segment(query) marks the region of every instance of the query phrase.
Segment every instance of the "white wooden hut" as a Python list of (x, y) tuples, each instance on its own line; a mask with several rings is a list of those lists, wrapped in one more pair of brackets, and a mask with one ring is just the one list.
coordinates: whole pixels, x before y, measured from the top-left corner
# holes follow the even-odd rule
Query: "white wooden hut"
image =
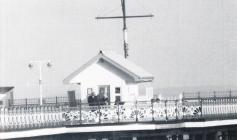
[(152, 82), (154, 78), (153, 75), (129, 60), (124, 58), (123, 56), (113, 52), (104, 51), (100, 51), (98, 55), (89, 60), (86, 64), (83, 65), (67, 77), (62, 81), (66, 84), (75, 84), (80, 85), (80, 90), (81, 96), (80, 94), (82, 100), (87, 101), (88, 97), (93, 93), (96, 95), (104, 94), (103, 95), (108, 98), (109, 102), (121, 101), (125, 102), (132, 101), (138, 99), (139, 92), (138, 87), (140, 83), (148, 82)]

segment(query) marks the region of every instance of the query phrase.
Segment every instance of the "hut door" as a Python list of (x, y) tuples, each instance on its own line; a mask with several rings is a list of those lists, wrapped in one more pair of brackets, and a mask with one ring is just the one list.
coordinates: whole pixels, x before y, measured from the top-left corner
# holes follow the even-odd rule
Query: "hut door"
[(76, 106), (76, 100), (75, 95), (75, 91), (68, 91), (68, 96), (69, 106), (72, 107)]
[(106, 104), (110, 104), (110, 86), (108, 85), (102, 85), (104, 86), (99, 86), (99, 96), (100, 102)]

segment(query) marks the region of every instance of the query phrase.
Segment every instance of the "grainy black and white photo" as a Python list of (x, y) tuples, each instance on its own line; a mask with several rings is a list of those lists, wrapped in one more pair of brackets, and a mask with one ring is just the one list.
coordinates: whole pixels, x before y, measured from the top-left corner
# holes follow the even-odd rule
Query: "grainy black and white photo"
[(237, 0), (232, 0), (0, 0), (0, 140), (237, 140)]

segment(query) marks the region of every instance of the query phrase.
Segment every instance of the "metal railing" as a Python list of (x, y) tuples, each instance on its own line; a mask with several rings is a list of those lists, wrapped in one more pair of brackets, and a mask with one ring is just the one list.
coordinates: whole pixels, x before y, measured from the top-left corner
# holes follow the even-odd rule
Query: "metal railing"
[(237, 91), (235, 90), (229, 90), (227, 91), (218, 91), (202, 92), (183, 92), (183, 98), (186, 99), (191, 99), (206, 98), (215, 98), (230, 97), (237, 97)]
[(65, 106), (37, 106), (25, 107), (20, 106), (16, 107), (7, 107), (9, 108), (4, 107), (0, 108), (0, 132), (5, 131), (11, 131), (24, 130), (42, 128), (58, 127), (62, 127), (65, 120), (62, 116), (63, 112)]
[(92, 125), (109, 124), (116, 123), (114, 124), (123, 123), (144, 123), (148, 122), (159, 123), (163, 123), (180, 121), (191, 120), (197, 120), (202, 119), (201, 112), (201, 107), (200, 102), (196, 102), (191, 101), (187, 102), (183, 102), (182, 100), (161, 100), (152, 102), (150, 101), (128, 102), (121, 104), (112, 103), (109, 105), (104, 105), (90, 106), (87, 104), (82, 104), (78, 107), (69, 108), (62, 114), (65, 119), (65, 125), (84, 125), (88, 124)]
[[(40, 105), (40, 99), (38, 98), (27, 98), (23, 99), (20, 99), (8, 100), (8, 106), (36, 106)], [(49, 97), (43, 98), (43, 104), (46, 105), (69, 105), (69, 101), (67, 97), (59, 97), (55, 96), (57, 97)]]
[(122, 104), (116, 103), (111, 103), (108, 105), (100, 105), (100, 103), (94, 105), (90, 105), (86, 103), (76, 102), (74, 107), (69, 107), (69, 105), (50, 104), (46, 104), (43, 106), (36, 105), (32, 106), (18, 106), (4, 107), (0, 108), (0, 131), (14, 131), (32, 129), (55, 127), (87, 125), (99, 125), (112, 124), (135, 123), (173, 123), (189, 121), (203, 121), (208, 120), (231, 119), (237, 119), (237, 97), (221, 97), (217, 98), (211, 97), (206, 98), (191, 99), (177, 100), (156, 100), (148, 101), (126, 102)]

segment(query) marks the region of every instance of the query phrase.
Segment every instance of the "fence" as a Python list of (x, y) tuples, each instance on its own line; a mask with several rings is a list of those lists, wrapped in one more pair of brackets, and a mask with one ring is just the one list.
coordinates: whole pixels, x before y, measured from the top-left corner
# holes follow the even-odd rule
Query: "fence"
[(204, 92), (183, 92), (183, 98), (186, 99), (191, 99), (206, 98), (215, 98), (230, 97), (237, 97), (237, 91), (235, 90), (230, 90), (228, 91), (220, 91)]
[(132, 123), (143, 122), (141, 123), (149, 122), (164, 123), (162, 122), (182, 121), (191, 119), (193, 120), (197, 119), (201, 119), (201, 107), (199, 102), (184, 102), (180, 100), (161, 100), (152, 102), (148, 101), (132, 102), (126, 102), (124, 105), (112, 103), (110, 105), (96, 106), (90, 106), (87, 104), (82, 104), (78, 107), (71, 108), (63, 113), (65, 120), (65, 125), (76, 125), (95, 124), (128, 123)]
[[(31, 99), (25, 98), (27, 99), (20, 99), (8, 100), (8, 106), (36, 106), (40, 105), (40, 99), (38, 98), (29, 98)], [(58, 96), (54, 97), (43, 98), (43, 104), (46, 105), (69, 105), (69, 101), (67, 97), (56, 97)]]
[(4, 107), (0, 108), (0, 132), (3, 131), (22, 130), (31, 129), (44, 128), (57, 127), (61, 127), (63, 126), (64, 118), (62, 117), (63, 111), (64, 106), (39, 106), (25, 107), (19, 106), (17, 107), (12, 107), (6, 108)]
[(0, 127), (1, 131), (12, 131), (41, 128), (58, 127), (68, 126), (73, 125), (98, 125), (111, 124), (134, 123), (172, 123), (190, 121), (203, 121), (207, 120), (228, 119), (232, 119), (237, 118), (237, 97), (222, 97), (218, 98), (205, 98), (182, 100), (162, 100), (131, 102), (127, 102), (123, 104), (111, 103), (108, 105), (98, 105), (94, 106), (84, 103), (77, 103), (75, 107), (70, 107), (67, 105), (59, 105), (49, 104), (42, 106), (18, 106), (6, 107), (0, 108)]

